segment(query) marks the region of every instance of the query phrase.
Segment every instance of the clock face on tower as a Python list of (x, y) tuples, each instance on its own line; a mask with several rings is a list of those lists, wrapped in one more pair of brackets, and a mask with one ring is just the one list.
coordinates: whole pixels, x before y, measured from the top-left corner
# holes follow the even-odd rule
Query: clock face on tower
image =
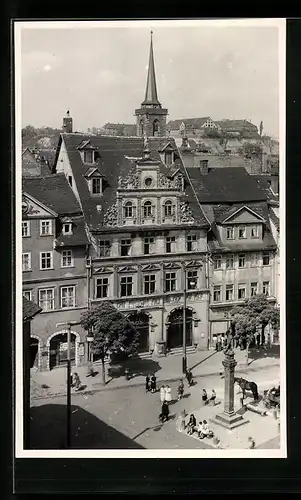
[(26, 199), (23, 199), (22, 202), (22, 213), (24, 214), (28, 212), (29, 207), (28, 203)]

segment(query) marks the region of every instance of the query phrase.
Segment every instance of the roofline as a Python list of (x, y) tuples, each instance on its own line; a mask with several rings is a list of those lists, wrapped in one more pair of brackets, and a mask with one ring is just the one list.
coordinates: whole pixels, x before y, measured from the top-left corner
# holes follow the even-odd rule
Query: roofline
[(55, 217), (58, 217), (58, 213), (55, 212), (51, 209), (42, 203), (31, 195), (29, 194), (24, 190), (22, 193), (23, 196), (26, 196), (32, 201), (48, 212)]
[(245, 209), (257, 216), (258, 218), (262, 219), (263, 222), (265, 222), (265, 219), (254, 211), (247, 206), (245, 205), (243, 205), (243, 206), (236, 210), (233, 214), (229, 215), (226, 219), (222, 220), (222, 222), (225, 222), (236, 214), (240, 212), (241, 210)]

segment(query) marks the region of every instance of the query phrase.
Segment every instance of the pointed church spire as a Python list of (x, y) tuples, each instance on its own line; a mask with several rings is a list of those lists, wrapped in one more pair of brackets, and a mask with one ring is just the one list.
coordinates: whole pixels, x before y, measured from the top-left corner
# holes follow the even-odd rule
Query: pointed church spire
[(156, 107), (162, 107), (158, 99), (156, 83), (155, 68), (154, 62), (153, 47), (153, 43), (152, 36), (153, 32), (151, 30), (151, 36), (150, 49), (149, 60), (147, 80), (146, 88), (145, 99), (142, 104), (142, 106), (148, 105), (153, 105)]

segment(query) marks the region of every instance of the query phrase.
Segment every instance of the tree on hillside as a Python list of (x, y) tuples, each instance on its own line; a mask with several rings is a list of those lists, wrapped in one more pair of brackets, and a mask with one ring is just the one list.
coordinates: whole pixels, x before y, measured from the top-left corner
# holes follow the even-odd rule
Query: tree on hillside
[(262, 147), (258, 144), (254, 144), (249, 142), (245, 142), (242, 147), (240, 152), (245, 158), (249, 159), (260, 158), (262, 154)]
[(249, 299), (245, 300), (243, 304), (235, 306), (231, 309), (228, 316), (231, 322), (232, 334), (242, 342), (246, 349), (246, 357), (248, 361), (249, 347), (255, 339), (255, 335), (259, 328), (261, 337), (261, 342), (264, 343), (266, 326), (270, 325), (274, 330), (278, 330), (280, 325), (280, 313), (278, 307), (270, 303), (266, 295), (262, 294), (253, 296)]
[(127, 355), (133, 354), (137, 352), (139, 340), (139, 334), (132, 326), (124, 315), (119, 311), (109, 302), (105, 302), (83, 313), (81, 319), (81, 324), (86, 331), (93, 331), (94, 339), (91, 345), (91, 352), (100, 359), (102, 364), (102, 376), (103, 384), (105, 384), (105, 359), (108, 354), (118, 354), (123, 353)]

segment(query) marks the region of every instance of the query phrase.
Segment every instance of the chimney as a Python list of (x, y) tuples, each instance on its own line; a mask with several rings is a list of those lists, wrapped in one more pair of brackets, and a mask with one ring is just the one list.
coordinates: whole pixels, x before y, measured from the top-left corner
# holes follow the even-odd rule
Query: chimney
[(63, 132), (66, 133), (72, 133), (73, 131), (73, 120), (70, 114), (69, 110), (67, 110), (66, 115), (63, 119)]
[(200, 153), (194, 153), (194, 166), (195, 168), (199, 168), (201, 174), (204, 175), (208, 174), (208, 158), (206, 154)]
[(204, 175), (208, 174), (208, 159), (201, 159), (200, 162), (200, 171), (202, 175)]

